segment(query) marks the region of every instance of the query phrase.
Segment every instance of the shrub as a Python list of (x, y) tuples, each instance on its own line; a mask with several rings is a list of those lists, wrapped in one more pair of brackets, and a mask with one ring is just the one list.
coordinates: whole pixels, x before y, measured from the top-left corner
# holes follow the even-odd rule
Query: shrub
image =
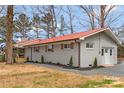
[(71, 66), (73, 65), (73, 57), (72, 56), (70, 57), (69, 66)]
[(42, 54), (41, 59), (41, 63), (45, 63), (44, 60), (44, 56)]
[(60, 63), (58, 62), (55, 64), (60, 65)]
[(0, 55), (0, 62), (5, 62), (5, 55)]
[(13, 63), (16, 63), (15, 57), (13, 60)]
[(50, 62), (49, 60), (49, 64), (52, 64), (51, 60)]
[(95, 56), (93, 67), (96, 68), (98, 66), (97, 62), (97, 58)]
[(5, 62), (5, 55), (3, 55), (2, 60), (3, 61)]
[(29, 57), (27, 57), (27, 62), (29, 62)]
[(40, 63), (37, 61), (35, 61), (35, 63)]

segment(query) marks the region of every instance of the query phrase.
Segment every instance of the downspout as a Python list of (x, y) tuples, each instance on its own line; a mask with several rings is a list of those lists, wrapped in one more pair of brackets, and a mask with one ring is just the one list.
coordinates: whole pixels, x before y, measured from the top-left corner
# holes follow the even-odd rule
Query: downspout
[(78, 66), (80, 69), (80, 42), (78, 42)]
[(78, 45), (78, 61), (77, 59), (78, 63), (78, 67), (80, 68), (80, 40), (78, 39), (74, 41), (76, 42), (75, 43), (79, 44)]
[(99, 55), (101, 50), (100, 47), (101, 49), (101, 43), (100, 32), (99, 34)]
[(32, 46), (31, 48), (31, 62), (32, 60)]
[(101, 62), (101, 33), (99, 33), (99, 56), (98, 54), (99, 61), (99, 65)]

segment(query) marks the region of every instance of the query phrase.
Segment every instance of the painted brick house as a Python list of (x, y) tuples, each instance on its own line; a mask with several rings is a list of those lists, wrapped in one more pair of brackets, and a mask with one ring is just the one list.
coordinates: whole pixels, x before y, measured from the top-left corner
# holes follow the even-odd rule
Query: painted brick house
[(109, 28), (104, 28), (106, 29), (97, 29), (84, 32), (80, 32), (72, 34), (61, 36), (56, 37), (47, 39), (42, 39), (27, 40), (19, 42), (16, 45), (24, 48), (25, 50), (25, 55), (23, 55), (27, 58), (28, 57), (30, 61), (37, 61), (41, 62), (41, 57), (43, 54), (45, 62), (59, 63), (62, 64), (66, 65), (69, 64), (70, 57), (72, 56), (73, 60), (73, 66), (77, 67), (81, 67), (81, 68), (85, 67), (89, 67), (93, 66), (93, 63), (96, 57), (99, 66), (102, 65), (112, 65), (117, 64), (117, 48), (121, 43), (120, 41), (115, 35)]

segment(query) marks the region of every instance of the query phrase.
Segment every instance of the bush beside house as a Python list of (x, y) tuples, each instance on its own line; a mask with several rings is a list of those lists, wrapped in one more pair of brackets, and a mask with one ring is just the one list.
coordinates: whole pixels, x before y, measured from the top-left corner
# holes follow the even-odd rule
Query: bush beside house
[(98, 66), (97, 62), (97, 58), (95, 57), (93, 65), (94, 68), (97, 68)]
[(69, 66), (73, 66), (73, 57), (72, 56), (70, 57)]
[(0, 62), (5, 62), (5, 55), (0, 55)]
[(44, 60), (44, 56), (42, 54), (41, 56), (41, 63), (45, 63)]

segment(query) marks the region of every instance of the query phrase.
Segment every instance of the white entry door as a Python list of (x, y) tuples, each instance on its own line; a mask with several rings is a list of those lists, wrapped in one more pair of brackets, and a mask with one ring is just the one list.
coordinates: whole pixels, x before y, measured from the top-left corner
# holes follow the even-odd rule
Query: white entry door
[(108, 64), (113, 64), (111, 63), (113, 56), (113, 49), (111, 48), (102, 48), (102, 65), (106, 64), (110, 65)]
[(104, 60), (105, 64), (111, 64), (110, 59), (110, 49), (108, 49), (106, 48), (104, 52), (105, 52), (104, 55)]

